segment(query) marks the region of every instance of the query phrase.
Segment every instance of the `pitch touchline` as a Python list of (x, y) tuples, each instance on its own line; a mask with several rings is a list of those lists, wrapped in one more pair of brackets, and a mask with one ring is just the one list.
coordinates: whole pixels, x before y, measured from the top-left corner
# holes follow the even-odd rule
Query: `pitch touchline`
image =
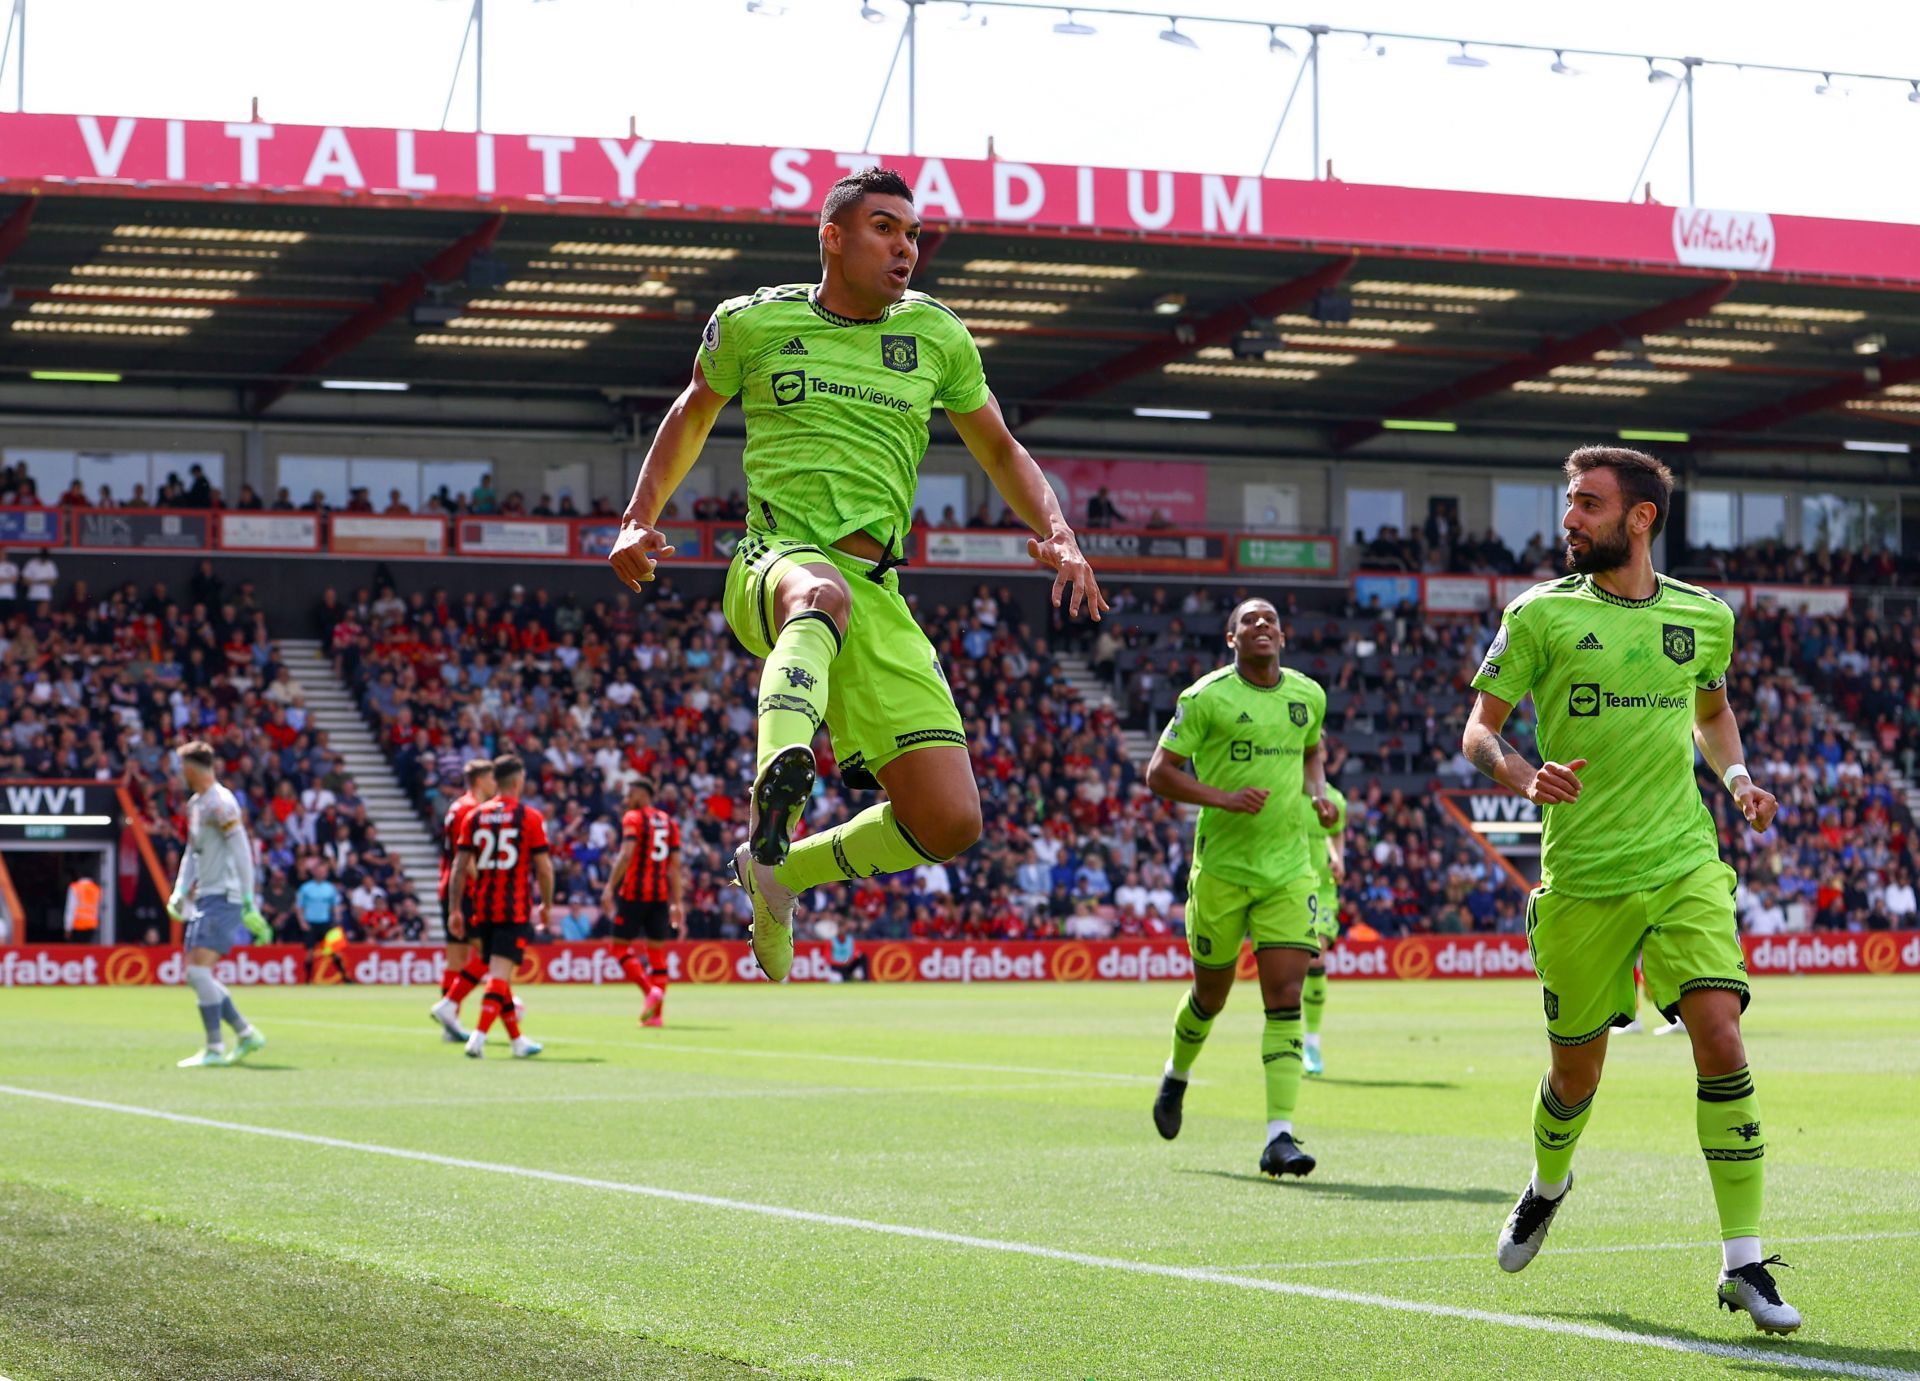
[[(1214, 1268), (1222, 1271), (1335, 1269), (1346, 1267), (1432, 1263), (1486, 1259), (1490, 1253), (1481, 1251), (1459, 1253), (1352, 1258), (1336, 1260), (1239, 1264)], [(1718, 1239), (1710, 1241), (1576, 1246), (1555, 1246), (1551, 1255), (1628, 1253), (1675, 1250), (1695, 1250), (1721, 1247)], [(1770, 1245), (1788, 1245), (1920, 1238), (1920, 1230), (1910, 1231), (1881, 1231), (1841, 1234), (1796, 1236), (1777, 1236), (1769, 1232), (1764, 1239)]]
[[(766, 1050), (659, 1042), (617, 1042), (585, 1038), (541, 1037), (547, 1044), (616, 1049), (644, 1054), (684, 1053), (713, 1054), (745, 1058), (816, 1061), (864, 1065), (979, 1072), (1020, 1074), (1058, 1078), (1159, 1084), (1161, 1075), (926, 1060), (897, 1057), (834, 1054), (821, 1052)], [(424, 1027), (375, 1026), (321, 1019), (279, 1016), (274, 1024), (311, 1026), (333, 1029), (415, 1035), (431, 1028)], [(1201, 1086), (1202, 1081), (1195, 1079), (1194, 1086)]]
[(1802, 1371), (1892, 1381), (1920, 1381), (1919, 1372), (1800, 1355), (1784, 1350), (1708, 1341), (1458, 1306), (1233, 1274), (1213, 1269), (1143, 1262), (1009, 1241), (594, 1178), (189, 1115), (0, 1084), (0, 1094), (89, 1109), (472, 1171), (484, 1172), (914, 1240), (925, 1241), (1103, 1269), (1494, 1325), (1502, 1327), (1749, 1362)]

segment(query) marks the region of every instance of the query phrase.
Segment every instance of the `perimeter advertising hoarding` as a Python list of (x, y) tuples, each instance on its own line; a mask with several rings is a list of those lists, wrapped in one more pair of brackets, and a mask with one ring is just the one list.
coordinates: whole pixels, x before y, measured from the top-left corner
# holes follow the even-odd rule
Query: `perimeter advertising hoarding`
[(75, 510), (74, 546), (78, 548), (156, 550), (206, 550), (210, 544), (212, 516), (209, 512), (166, 510), (97, 510)]
[[(861, 941), (856, 946), (875, 982), (1115, 982), (1190, 981), (1193, 970), (1183, 939), (1008, 942)], [(1343, 940), (1327, 955), (1327, 968), (1335, 977), (1404, 980), (1533, 976), (1532, 960), (1523, 935), (1418, 936), (1380, 941)], [(0, 946), (0, 987), (128, 985), (183, 982), (185, 972), (179, 951), (162, 947), (61, 945)], [(1742, 937), (1749, 971), (1754, 974), (1920, 974), (1920, 931)], [(583, 942), (533, 946), (513, 978), (517, 983), (627, 984), (609, 943)], [(367, 985), (437, 985), (445, 965), (439, 945), (347, 945), (342, 953), (354, 981)], [(740, 941), (684, 941), (666, 945), (669, 976), (679, 983), (763, 982), (748, 944)], [(277, 945), (239, 950), (216, 964), (215, 975), (228, 985), (295, 984), (304, 981), (304, 950)], [(801, 940), (789, 982), (832, 982), (838, 977), (827, 944)], [(1251, 949), (1241, 953), (1240, 976), (1251, 981), (1255, 972)], [(321, 984), (340, 981), (332, 969), (320, 968)]]
[(413, 556), (440, 556), (446, 553), (447, 525), (439, 518), (334, 515), (330, 522), (329, 550), (337, 554)]
[(1028, 534), (1024, 532), (950, 531), (925, 532), (921, 538), (923, 563), (930, 566), (994, 567), (1011, 569), (1029, 567), (1033, 562), (1027, 551)]
[(0, 546), (29, 546), (50, 547), (60, 545), (61, 533), (59, 510), (43, 508), (0, 508)]
[(1335, 541), (1332, 537), (1244, 536), (1237, 540), (1234, 564), (1237, 569), (1246, 571), (1303, 574), (1334, 574), (1336, 560)]
[[(620, 520), (611, 520), (575, 523), (574, 556), (583, 559), (607, 559), (621, 529)], [(699, 525), (669, 523), (660, 524), (659, 530), (674, 551), (669, 560), (676, 563), (686, 561), (704, 561), (712, 556), (705, 540), (706, 529)]]
[(463, 518), (456, 524), (459, 554), (556, 560), (571, 556), (571, 526), (567, 520)]
[(309, 513), (284, 513), (222, 512), (219, 525), (219, 545), (222, 550), (313, 551), (319, 549), (320, 515)]
[(117, 782), (94, 783), (59, 780), (36, 781), (19, 779), (0, 782), (0, 844), (39, 841), (85, 840), (107, 842), (117, 841), (124, 823)]
[(1214, 573), (1228, 570), (1228, 545), (1224, 535), (1216, 533), (1184, 534), (1098, 530), (1076, 532), (1081, 549), (1098, 571), (1102, 559), (1123, 564), (1127, 571)]

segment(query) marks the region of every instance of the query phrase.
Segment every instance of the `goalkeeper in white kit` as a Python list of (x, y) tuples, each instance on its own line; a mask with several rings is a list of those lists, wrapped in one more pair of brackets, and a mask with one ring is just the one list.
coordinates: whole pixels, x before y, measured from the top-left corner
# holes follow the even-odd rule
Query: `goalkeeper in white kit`
[[(217, 782), (215, 750), (198, 739), (182, 745), (178, 751), (183, 777), (189, 790), (188, 831), (177, 880), (167, 906), (168, 914), (185, 925), (186, 978), (195, 992), (206, 1035), (205, 1049), (178, 1062), (180, 1068), (230, 1065), (265, 1046), (265, 1037), (238, 1012), (226, 987), (213, 974), (213, 964), (238, 944), (266, 942), (271, 932), (255, 901), (255, 873), (252, 852), (238, 801), (230, 789)], [(229, 1055), (222, 1037), (222, 1020), (233, 1028), (239, 1043)]]

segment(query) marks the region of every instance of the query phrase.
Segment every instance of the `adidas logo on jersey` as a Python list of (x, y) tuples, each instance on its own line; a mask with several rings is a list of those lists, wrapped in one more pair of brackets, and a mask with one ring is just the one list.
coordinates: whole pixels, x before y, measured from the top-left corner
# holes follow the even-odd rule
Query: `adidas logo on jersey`
[(1576, 646), (1576, 650), (1604, 650), (1602, 642), (1590, 631)]
[(1252, 719), (1250, 715), (1243, 711), (1238, 718), (1237, 723), (1253, 723)]
[(795, 336), (781, 348), (780, 353), (786, 356), (803, 356), (809, 353), (800, 337)]

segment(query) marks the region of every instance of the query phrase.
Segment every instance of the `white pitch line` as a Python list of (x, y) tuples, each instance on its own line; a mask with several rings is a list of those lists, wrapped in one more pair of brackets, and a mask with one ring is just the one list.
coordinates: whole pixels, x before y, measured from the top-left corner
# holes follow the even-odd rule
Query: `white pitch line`
[(201, 1117), (0, 1084), (0, 1094), (89, 1109), (458, 1169), (591, 1189), (862, 1232), (1060, 1262), (1097, 1269), (1201, 1283), (1485, 1324), (1507, 1328), (1768, 1365), (1778, 1368), (1883, 1381), (1920, 1381), (1920, 1372), (1795, 1354), (1789, 1350), (1719, 1343), (1655, 1333), (1635, 1333), (1622, 1329), (1234, 1274), (1208, 1268), (1144, 1262), (1023, 1243), (582, 1176)]
[[(911, 1058), (838, 1054), (798, 1050), (771, 1050), (649, 1041), (617, 1042), (592, 1038), (542, 1037), (546, 1044), (615, 1049), (649, 1055), (683, 1053), (780, 1060), (804, 1060), (859, 1065), (1027, 1075), (1053, 1078), (1159, 1084), (1161, 1075), (915, 1059)], [(279, 1016), (274, 1024), (407, 1035), (424, 1034), (432, 1030), (423, 1023), (422, 1027), (378, 1026), (322, 1019)], [(431, 1044), (431, 1035), (422, 1043)]]
[[(1351, 1258), (1336, 1260), (1239, 1264), (1214, 1268), (1224, 1271), (1332, 1269), (1363, 1266), (1437, 1263), (1490, 1258), (1491, 1251), (1457, 1253)], [(1718, 1239), (1706, 1241), (1555, 1247), (1550, 1254), (1556, 1257), (1575, 1254), (1604, 1254), (1686, 1250), (1721, 1247)], [(1841, 1234), (1796, 1236), (1765, 1235), (1767, 1245), (1792, 1245), (1920, 1238), (1920, 1230), (1908, 1231), (1881, 1231)]]

